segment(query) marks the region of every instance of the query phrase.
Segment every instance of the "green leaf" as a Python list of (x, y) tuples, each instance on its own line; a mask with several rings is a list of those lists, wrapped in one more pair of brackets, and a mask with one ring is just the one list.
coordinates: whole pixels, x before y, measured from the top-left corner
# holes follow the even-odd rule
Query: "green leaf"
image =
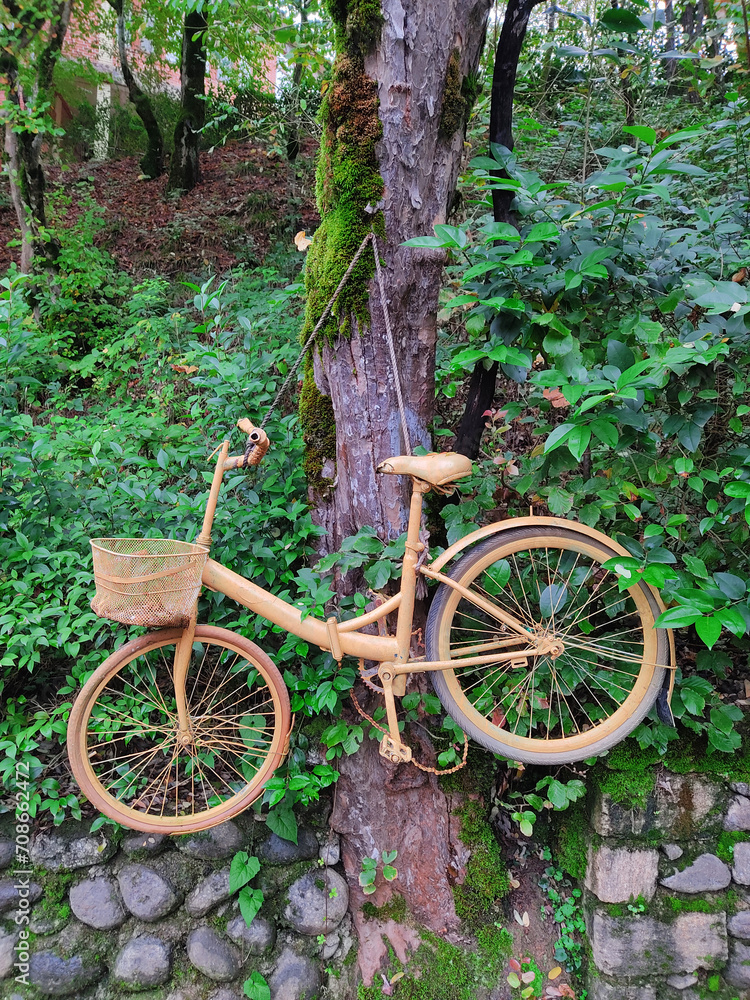
[(230, 892), (232, 895), (259, 873), (260, 869), (260, 863), (257, 857), (249, 856), (245, 851), (239, 851), (232, 859), (230, 867), (229, 886)]
[(157, 464), (161, 469), (165, 470), (167, 469), (169, 460), (168, 455), (163, 449), (160, 449), (156, 457)]
[(533, 226), (529, 232), (524, 238), (524, 242), (541, 242), (546, 240), (559, 239), (559, 231), (557, 225), (551, 222), (542, 222)]
[(710, 744), (716, 749), (722, 752), (729, 753), (734, 753), (740, 748), (742, 741), (740, 736), (737, 732), (724, 733), (713, 727), (709, 727), (708, 732), (708, 739)]
[(616, 31), (621, 31), (629, 34), (633, 34), (644, 29), (646, 26), (643, 21), (632, 12), (626, 9), (616, 9), (612, 8), (605, 11), (600, 18), (600, 22), (610, 29)]
[(656, 130), (647, 126), (624, 126), (622, 131), (631, 135), (651, 146), (656, 145), (657, 134)]
[(684, 627), (693, 624), (697, 619), (701, 617), (701, 613), (690, 608), (681, 607), (669, 608), (657, 618), (655, 623), (656, 627), (665, 628), (675, 628)]
[(714, 580), (721, 591), (728, 599), (735, 601), (740, 599), (745, 595), (746, 589), (746, 584), (743, 579), (733, 574), (721, 572), (718, 572), (713, 575)]
[(297, 822), (293, 811), (291, 807), (275, 807), (269, 811), (266, 822), (269, 829), (283, 839), (290, 841), (297, 845)]
[(695, 621), (695, 627), (699, 636), (710, 650), (718, 639), (722, 630), (722, 625), (720, 620), (714, 615), (710, 616), (702, 617)]
[(253, 889), (248, 886), (244, 886), (240, 891), (239, 896), (239, 901), (240, 911), (245, 922), (249, 927), (262, 905), (264, 900), (264, 895), (261, 889)]
[(382, 872), (383, 876), (386, 881), (393, 881), (398, 877), (398, 873), (396, 868), (387, 864), (383, 866)]
[(683, 561), (687, 569), (692, 575), (702, 579), (708, 579), (708, 572), (704, 562), (700, 558), (687, 554), (683, 556)]
[(245, 982), (243, 987), (245, 995), (251, 1000), (270, 1000), (271, 992), (266, 980), (260, 972), (253, 971)]
[(576, 426), (571, 431), (567, 439), (566, 443), (571, 453), (576, 460), (580, 461), (590, 442), (592, 432), (590, 427), (586, 426)]
[(544, 446), (544, 452), (548, 453), (558, 447), (566, 440), (568, 436), (577, 426), (570, 423), (563, 423), (554, 428), (546, 440)]
[[(515, 989), (521, 987), (521, 981), (517, 974), (512, 971), (507, 977), (507, 981), (511, 988)], [(529, 833), (524, 835), (530, 835)]]
[(373, 590), (378, 591), (382, 589), (390, 579), (395, 567), (391, 561), (385, 559), (381, 559), (365, 570), (364, 575), (366, 581)]
[(595, 436), (603, 443), (612, 449), (617, 446), (619, 440), (619, 436), (616, 424), (608, 419), (599, 418), (592, 421), (590, 427)]
[(718, 609), (715, 614), (725, 628), (732, 632), (735, 636), (740, 637), (744, 635), (747, 629), (745, 619), (737, 609), (730, 607)]

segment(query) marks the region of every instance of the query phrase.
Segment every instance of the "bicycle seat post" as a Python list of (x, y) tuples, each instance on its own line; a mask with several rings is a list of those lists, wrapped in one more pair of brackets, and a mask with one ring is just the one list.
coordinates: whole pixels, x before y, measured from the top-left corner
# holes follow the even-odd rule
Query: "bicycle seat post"
[(196, 540), (197, 544), (211, 548), (211, 531), (224, 471), (224, 464), (227, 458), (230, 445), (229, 441), (225, 440), (221, 447), (217, 460), (211, 487), (205, 510), (202, 529)]

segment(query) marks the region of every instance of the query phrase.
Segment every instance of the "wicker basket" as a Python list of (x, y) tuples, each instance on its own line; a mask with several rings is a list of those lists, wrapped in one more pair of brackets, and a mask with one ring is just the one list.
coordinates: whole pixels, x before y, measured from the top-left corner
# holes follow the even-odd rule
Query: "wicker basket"
[(204, 546), (168, 539), (99, 538), (91, 540), (96, 591), (90, 607), (99, 616), (125, 624), (152, 627), (187, 626), (200, 590), (202, 572), (209, 552)]

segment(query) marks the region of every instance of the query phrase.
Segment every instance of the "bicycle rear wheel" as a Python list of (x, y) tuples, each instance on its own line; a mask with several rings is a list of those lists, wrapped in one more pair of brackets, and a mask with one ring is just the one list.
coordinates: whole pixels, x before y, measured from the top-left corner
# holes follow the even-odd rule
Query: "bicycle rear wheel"
[[(552, 526), (509, 528), (479, 544), (460, 559), (449, 575), (469, 592), (463, 595), (446, 583), (440, 586), (431, 605), (426, 632), (427, 660), (456, 660), (454, 669), (431, 673), (433, 685), (448, 714), (477, 742), (496, 753), (521, 762), (552, 764), (572, 762), (601, 754), (626, 737), (646, 715), (658, 696), (670, 659), (668, 630), (654, 628), (654, 621), (662, 609), (653, 591), (642, 582), (620, 592), (617, 575), (600, 564), (620, 554), (603, 534), (584, 532), (571, 523)], [(493, 613), (493, 609), (522, 623), (527, 635), (519, 635)], [(461, 658), (492, 655), (497, 651), (498, 662), (461, 666)], [(539, 655), (540, 639), (555, 651)]]
[(251, 642), (223, 628), (200, 625), (196, 627), (185, 687), (190, 726), (188, 733), (179, 731), (173, 675), (174, 654), (183, 631), (177, 628), (148, 634), (122, 646), (96, 670), (75, 700), (68, 726), (68, 750), (72, 770), (85, 796), (104, 814), (130, 828), (151, 833), (185, 833), (210, 828), (245, 809), (262, 794), (264, 784), (285, 756), (290, 726), (290, 704), (284, 681), (267, 655)]

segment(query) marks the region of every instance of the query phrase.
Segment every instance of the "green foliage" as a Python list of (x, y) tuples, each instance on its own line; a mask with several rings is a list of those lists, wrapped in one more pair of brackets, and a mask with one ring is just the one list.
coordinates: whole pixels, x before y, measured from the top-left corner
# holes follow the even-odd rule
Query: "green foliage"
[(747, 842), (750, 838), (749, 833), (738, 831), (723, 831), (720, 835), (716, 846), (715, 853), (722, 861), (731, 866), (734, 862), (734, 848), (737, 843)]
[(368, 857), (362, 859), (362, 870), (359, 875), (358, 881), (365, 895), (373, 894), (376, 890), (376, 882), (378, 867), (381, 859), (382, 863), (381, 873), (384, 880), (390, 882), (398, 878), (398, 872), (392, 863), (397, 856), (398, 851), (382, 851), (380, 859)]
[(571, 971), (578, 971), (583, 964), (585, 951), (581, 940), (586, 928), (581, 900), (582, 894), (580, 889), (572, 887), (570, 880), (565, 877), (561, 869), (551, 864), (546, 869), (539, 883), (553, 907), (553, 919), (560, 927), (560, 936), (555, 945), (555, 959)]
[(563, 816), (556, 818), (555, 824), (557, 836), (557, 842), (555, 855), (558, 867), (577, 880), (582, 881), (586, 872), (589, 845), (594, 835), (588, 824), (584, 801), (577, 803)]
[[(664, 626), (690, 628), (707, 647), (721, 649), (717, 661), (703, 660), (693, 677), (678, 671), (672, 710), (683, 726), (708, 737), (710, 752), (732, 754), (739, 748), (739, 709), (716, 698), (713, 680), (726, 653), (741, 658), (750, 617), (750, 579), (743, 554), (749, 535), (748, 430), (747, 337), (750, 303), (743, 277), (750, 249), (746, 236), (747, 178), (720, 172), (718, 158), (747, 156), (750, 134), (747, 102), (731, 93), (725, 107), (702, 127), (680, 129), (663, 139), (649, 126), (628, 128), (630, 143), (596, 149), (601, 168), (590, 174), (583, 189), (563, 181), (546, 182), (500, 146), (473, 161), (480, 202), (479, 214), (463, 226), (436, 225), (434, 236), (410, 240), (407, 245), (445, 248), (451, 252), (460, 293), (445, 303), (464, 334), (444, 343), (438, 362), (440, 388), (452, 396), (468, 368), (498, 361), (506, 378), (518, 382), (518, 401), (510, 402), (493, 428), (491, 448), (475, 476), (462, 482), (463, 501), (443, 508), (449, 542), (464, 535), (487, 510), (495, 510), (498, 466), (509, 471), (510, 514), (532, 501), (555, 515), (575, 517), (616, 537), (630, 553), (604, 564), (619, 576), (621, 589), (643, 580), (660, 591), (669, 609), (658, 620)], [(518, 225), (492, 221), (489, 192), (499, 188), (513, 192)], [(636, 739), (663, 752), (674, 733), (662, 725), (641, 725)], [(535, 442), (521, 453), (507, 444), (509, 430), (531, 423)], [(495, 177), (502, 166), (509, 178)]]
[(537, 818), (537, 814), (543, 810), (565, 811), (571, 804), (580, 800), (586, 793), (585, 784), (579, 779), (570, 779), (564, 782), (552, 775), (546, 775), (537, 782), (533, 792), (514, 791), (508, 794), (509, 801), (500, 803), (509, 813), (511, 818), (517, 823), (522, 834), (528, 837), (533, 835), (533, 826)]

